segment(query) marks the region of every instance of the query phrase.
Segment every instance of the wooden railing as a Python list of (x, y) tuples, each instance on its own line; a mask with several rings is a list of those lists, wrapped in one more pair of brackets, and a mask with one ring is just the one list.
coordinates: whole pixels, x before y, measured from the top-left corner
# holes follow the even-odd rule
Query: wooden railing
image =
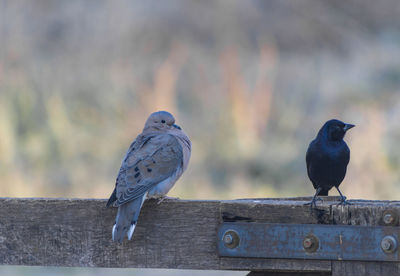
[[(159, 204), (154, 200), (145, 201), (132, 241), (125, 240), (122, 244), (111, 242), (111, 231), (116, 213), (116, 208), (105, 208), (106, 200), (92, 199), (0, 198), (0, 265), (24, 265), (47, 266), (162, 268), (219, 270), (240, 270), (251, 271), (252, 275), (400, 275), (399, 259), (397, 250), (389, 254), (392, 259), (380, 261), (348, 260), (341, 255), (336, 258), (320, 259), (308, 258), (309, 254), (302, 258), (293, 258), (289, 255), (277, 258), (237, 256), (233, 257), (221, 256), (218, 247), (224, 239), (217, 233), (223, 223), (238, 223), (242, 225), (265, 224), (315, 225), (322, 224), (334, 227), (340, 225), (373, 227), (393, 231), (398, 229), (400, 210), (400, 202), (388, 201), (351, 201), (354, 205), (346, 206), (337, 205), (337, 197), (325, 197), (323, 201), (319, 201), (317, 210), (310, 211), (310, 207), (303, 204), (311, 198), (268, 199), (249, 199), (225, 201), (175, 200), (168, 199)], [(366, 245), (373, 243), (369, 238), (361, 237)], [(269, 248), (264, 248), (267, 253)]]

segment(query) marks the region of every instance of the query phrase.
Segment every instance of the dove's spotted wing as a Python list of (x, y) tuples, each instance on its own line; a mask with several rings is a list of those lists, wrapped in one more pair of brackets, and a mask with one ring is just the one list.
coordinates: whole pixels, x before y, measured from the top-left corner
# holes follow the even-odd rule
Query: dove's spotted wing
[(141, 138), (141, 143), (137, 143), (138, 147), (128, 153), (122, 164), (117, 180), (116, 187), (116, 205), (118, 206), (142, 196), (150, 189), (162, 181), (170, 177), (176, 173), (178, 169), (182, 167), (183, 157), (182, 148), (177, 139), (173, 136), (169, 134), (154, 134)]
[[(132, 153), (135, 149), (135, 145), (137, 144), (136, 140), (138, 139), (135, 139), (131, 144), (122, 162), (118, 177), (117, 176), (117, 180), (115, 186), (117, 186), (118, 180), (118, 178), (121, 173), (123, 162), (125, 161), (129, 154), (133, 154)], [(108, 207), (114, 204), (114, 201), (115, 203), (117, 199), (116, 194), (116, 188), (114, 188), (113, 192), (108, 200), (108, 201), (106, 205)], [(142, 136), (138, 136), (139, 139)]]

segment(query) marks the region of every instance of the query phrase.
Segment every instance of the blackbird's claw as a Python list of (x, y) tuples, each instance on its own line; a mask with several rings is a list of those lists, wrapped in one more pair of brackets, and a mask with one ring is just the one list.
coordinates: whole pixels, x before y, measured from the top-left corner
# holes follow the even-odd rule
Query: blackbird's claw
[(346, 197), (343, 196), (342, 198), (341, 196), (340, 203), (337, 205), (351, 205), (353, 204), (346, 200)]
[(338, 187), (335, 188), (338, 190), (338, 191), (340, 195), (341, 199), (340, 198), (340, 203), (337, 205), (352, 205), (352, 203), (351, 203), (348, 201), (347, 201), (346, 197), (342, 194)]
[(340, 195), (340, 203), (337, 205), (352, 205), (351, 203), (346, 200), (346, 198), (339, 189), (340, 188), (336, 187), (336, 191), (337, 189)]

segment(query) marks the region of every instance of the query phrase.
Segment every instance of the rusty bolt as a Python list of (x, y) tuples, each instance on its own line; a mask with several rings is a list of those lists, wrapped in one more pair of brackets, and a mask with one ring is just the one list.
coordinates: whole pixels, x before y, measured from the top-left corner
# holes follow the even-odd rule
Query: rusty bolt
[(313, 245), (313, 241), (310, 237), (306, 237), (303, 241), (303, 247), (306, 249), (310, 249)]
[(305, 250), (306, 251), (310, 253), (315, 252), (319, 247), (319, 239), (314, 235), (312, 234), (308, 234), (303, 240), (303, 247)]
[(240, 239), (239, 235), (236, 231), (232, 230), (227, 230), (223, 235), (222, 240), (225, 246), (232, 249), (237, 247), (239, 245)]
[(386, 236), (382, 239), (381, 244), (381, 246), (382, 250), (386, 253), (392, 253), (396, 251), (397, 247), (397, 243), (396, 239), (392, 236)]

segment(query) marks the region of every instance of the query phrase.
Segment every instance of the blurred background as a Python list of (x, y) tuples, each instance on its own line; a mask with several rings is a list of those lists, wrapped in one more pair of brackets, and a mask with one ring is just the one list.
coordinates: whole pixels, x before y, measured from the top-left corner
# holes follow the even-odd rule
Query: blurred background
[[(112, 191), (121, 160), (131, 142), (141, 131), (148, 114), (158, 110), (169, 110), (193, 141), (192, 157), (188, 170), (168, 195), (189, 199), (231, 199), (249, 197), (311, 196), (314, 191), (306, 175), (305, 153), (309, 143), (326, 120), (334, 118), (358, 125), (345, 136), (352, 153), (348, 173), (341, 187), (347, 198), (400, 200), (400, 6), (397, 0), (360, 0), (338, 1), (306, 0), (291, 1), (233, 0), (197, 1), (174, 0), (162, 1), (60, 1), (0, 0), (0, 197), (64, 197), (107, 198)], [(92, 270), (67, 270), (61, 273), (97, 273)], [(145, 275), (147, 270), (132, 270), (138, 275)], [(24, 275), (27, 270), (11, 270)]]

